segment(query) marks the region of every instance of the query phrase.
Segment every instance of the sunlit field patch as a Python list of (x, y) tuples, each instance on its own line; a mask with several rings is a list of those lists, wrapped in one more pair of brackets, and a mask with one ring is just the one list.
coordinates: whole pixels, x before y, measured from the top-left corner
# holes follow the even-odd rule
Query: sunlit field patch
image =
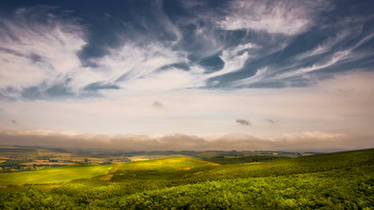
[(112, 166), (110, 165), (77, 165), (73, 166), (69, 166), (65, 167), (53, 168), (44, 169), (36, 171), (30, 171), (10, 173), (0, 173), (0, 185), (11, 185), (34, 184), (38, 184), (55, 183), (66, 182), (77, 179), (89, 178), (105, 174), (109, 172)]

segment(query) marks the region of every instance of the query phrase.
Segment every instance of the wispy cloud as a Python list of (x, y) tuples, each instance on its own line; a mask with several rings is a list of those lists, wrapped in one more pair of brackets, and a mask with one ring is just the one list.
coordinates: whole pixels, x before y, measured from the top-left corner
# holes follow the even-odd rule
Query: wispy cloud
[(245, 29), (259, 31), (264, 31), (269, 33), (289, 35), (294, 35), (306, 31), (313, 23), (316, 13), (330, 8), (329, 1), (302, 1), (304, 2), (296, 1), (259, 1), (253, 0), (249, 1), (237, 0), (231, 2), (231, 8), (229, 8), (229, 14), (222, 20), (218, 21), (218, 25), (227, 30), (236, 30)]
[(250, 57), (250, 52), (248, 52), (254, 48), (258, 48), (258, 46), (252, 43), (247, 43), (245, 44), (241, 44), (237, 46), (228, 48), (223, 50), (221, 56), (219, 57), (223, 60), (224, 64), (224, 68), (220, 70), (213, 73), (207, 75), (207, 78), (210, 78), (219, 76), (241, 70), (245, 63)]
[(328, 39), (328, 40), (314, 48), (308, 51), (303, 53), (296, 56), (296, 59), (299, 60), (315, 56), (323, 54), (331, 51), (334, 46), (345, 39), (350, 35), (350, 31), (349, 31), (346, 30), (339, 33), (335, 36)]
[(67, 75), (74, 73), (80, 66), (80, 61), (77, 54), (86, 43), (83, 37), (83, 33), (81, 28), (72, 22), (61, 21), (52, 17), (46, 16), (47, 20), (47, 24), (43, 24), (36, 21), (33, 17), (26, 18), (36, 10), (35, 9), (19, 9), (12, 19), (2, 19), (1, 23), (4, 27), (0, 28), (2, 50), (0, 52), (0, 88), (12, 87), (19, 89), (44, 83), (48, 85), (52, 85), (62, 79)]
[(342, 50), (344, 51), (339, 51), (330, 56), (330, 57), (328, 60), (321, 63), (314, 64), (311, 66), (309, 66), (305, 67), (279, 74), (274, 78), (278, 79), (282, 79), (291, 77), (296, 76), (302, 75), (308, 73), (326, 68), (331, 66), (349, 57), (349, 56), (353, 56), (349, 53), (352, 51), (348, 50)]
[(186, 55), (181, 52), (174, 51), (160, 44), (156, 43), (147, 44), (144, 46), (140, 46), (134, 43), (125, 43), (122, 47), (114, 49), (110, 49), (108, 54), (103, 57), (90, 61), (96, 64), (96, 67), (91, 67), (85, 71), (79, 72), (75, 75), (76, 84), (82, 84), (95, 82), (101, 80), (111, 82), (116, 82), (120, 85), (125, 85), (128, 89), (127, 82), (134, 82), (139, 79), (143, 79), (149, 76), (161, 67), (175, 63), (184, 62), (186, 61)]
[[(54, 17), (49, 20), (47, 25), (25, 18), (31, 12), (24, 8), (11, 19), (1, 21), (4, 26), (0, 31), (2, 46), (0, 53), (0, 62), (1, 66), (0, 73), (0, 86), (3, 95), (17, 98), (22, 97), (22, 91), (31, 98), (44, 98), (49, 96), (48, 91), (56, 89), (56, 85), (63, 84), (68, 86), (59, 89), (66, 89), (66, 93), (70, 92), (74, 96), (82, 95), (86, 91), (104, 91), (122, 88), (131, 89), (168, 89), (200, 86), (204, 83), (196, 84), (195, 71), (188, 72), (176, 69), (156, 72), (163, 66), (187, 61), (187, 53), (173, 50), (169, 47), (157, 42), (145, 44), (141, 46), (137, 43), (126, 43), (121, 48), (108, 49), (109, 53), (103, 57), (90, 59), (91, 66), (82, 66), (78, 53), (85, 46), (84, 31), (82, 27), (72, 22), (63, 21)], [(12, 93), (8, 87), (12, 87)]]
[(284, 73), (277, 74), (274, 79), (282, 79), (306, 74), (310, 72), (321, 70), (332, 66), (335, 64), (341, 63), (345, 61), (353, 61), (358, 60), (371, 55), (369, 52), (369, 54), (365, 54), (355, 53), (354, 50), (359, 47), (366, 42), (374, 38), (374, 33), (366, 36), (359, 41), (353, 46), (343, 50), (338, 51), (330, 55), (328, 59), (319, 63), (316, 63), (310, 66), (309, 66), (288, 71)]
[(236, 87), (247, 86), (267, 79), (268, 68), (267, 67), (263, 67), (265, 68), (258, 69), (255, 74), (255, 75), (239, 80), (233, 82), (232, 85), (234, 87)]

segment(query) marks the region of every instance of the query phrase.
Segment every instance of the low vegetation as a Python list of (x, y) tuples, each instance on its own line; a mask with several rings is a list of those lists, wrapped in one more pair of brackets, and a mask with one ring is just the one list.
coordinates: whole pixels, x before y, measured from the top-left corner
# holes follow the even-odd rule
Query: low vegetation
[(107, 165), (82, 165), (45, 169), (36, 171), (9, 173), (0, 173), (0, 209), (28, 209), (32, 208), (59, 209), (167, 209), (175, 208), (182, 209), (290, 209), (298, 208), (307, 209), (374, 209), (374, 150), (358, 151), (324, 154), (302, 157), (267, 158), (260, 160), (244, 161), (249, 159), (249, 155), (243, 155), (226, 157), (221, 155), (206, 157), (205, 160), (182, 156)]

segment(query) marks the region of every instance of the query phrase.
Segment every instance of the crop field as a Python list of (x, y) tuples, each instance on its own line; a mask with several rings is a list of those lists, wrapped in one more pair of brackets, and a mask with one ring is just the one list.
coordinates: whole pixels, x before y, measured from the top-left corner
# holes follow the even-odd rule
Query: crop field
[(109, 165), (77, 165), (23, 172), (5, 173), (0, 173), (0, 209), (28, 209), (32, 208), (57, 209), (207, 209), (293, 209), (297, 208), (306, 209), (374, 209), (374, 149), (357, 151), (326, 154), (318, 154), (310, 156), (281, 159), (269, 159), (262, 161), (243, 162), (243, 158), (230, 157), (230, 164), (226, 160), (221, 163), (184, 156), (170, 157), (125, 163), (117, 163)]

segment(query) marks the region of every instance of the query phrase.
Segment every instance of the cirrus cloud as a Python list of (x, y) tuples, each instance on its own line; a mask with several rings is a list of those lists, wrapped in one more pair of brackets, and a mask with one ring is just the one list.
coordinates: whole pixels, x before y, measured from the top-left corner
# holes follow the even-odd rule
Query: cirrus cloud
[(325, 10), (330, 9), (330, 4), (326, 1), (293, 1), (283, 0), (279, 1), (243, 0), (232, 0), (228, 13), (230, 13), (222, 20), (218, 21), (218, 25), (224, 29), (229, 30), (238, 30), (245, 29), (259, 31), (264, 31), (270, 33), (288, 35), (295, 35), (305, 31), (314, 24), (314, 19), (319, 12)]

